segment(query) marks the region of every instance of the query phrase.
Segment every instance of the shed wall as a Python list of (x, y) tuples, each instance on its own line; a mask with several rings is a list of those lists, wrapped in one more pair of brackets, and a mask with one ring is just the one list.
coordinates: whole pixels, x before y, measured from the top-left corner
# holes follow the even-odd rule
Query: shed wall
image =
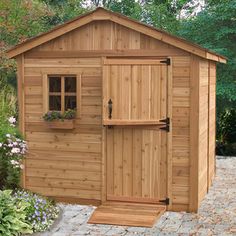
[[(25, 137), (28, 142), (29, 149), (29, 153), (26, 159), (25, 176), (25, 184), (27, 189), (49, 196), (91, 199), (97, 200), (101, 200), (101, 139), (102, 135), (101, 116), (101, 100), (102, 86), (101, 61), (99, 58), (87, 59), (85, 58), (77, 60), (73, 59), (30, 59), (26, 58), (24, 61), (24, 83), (25, 99), (24, 103), (25, 109)], [(43, 94), (47, 91), (43, 91), (42, 82), (44, 73), (49, 74), (61, 73), (62, 74), (81, 74), (81, 117), (76, 119), (76, 128), (72, 131), (52, 130), (48, 128), (42, 117), (44, 115), (43, 106)]]
[(208, 155), (208, 188), (209, 188), (213, 180), (213, 178), (215, 174), (215, 150), (216, 130), (216, 63), (214, 62), (209, 62), (209, 133), (208, 148), (209, 146)]
[[(26, 79), (23, 87), (25, 98), (23, 102), (26, 111), (22, 110), (25, 117), (24, 121), (26, 134), (26, 139), (29, 143), (29, 154), (26, 161), (25, 177), (25, 187), (49, 196), (91, 199), (101, 200), (101, 146), (102, 131), (101, 114), (101, 62), (99, 57), (106, 55), (160, 56), (172, 58), (173, 90), (173, 138), (172, 153), (173, 157), (172, 164), (172, 197), (174, 210), (188, 210), (189, 205), (190, 145), (190, 55), (184, 51), (117, 24), (106, 21), (99, 21), (84, 26), (36, 48), (26, 53), (22, 76)], [(42, 73), (47, 72), (53, 73), (62, 73), (83, 72), (82, 83), (82, 119), (78, 120), (75, 131), (66, 133), (49, 130), (42, 118), (43, 113), (42, 102)], [(75, 63), (68, 58), (80, 57), (79, 62)], [(97, 57), (92, 62), (85, 58), (81, 59), (86, 55), (92, 58)], [(205, 169), (203, 173), (205, 179)]]
[(216, 67), (214, 62), (208, 61), (192, 55), (191, 64), (192, 64), (191, 71), (191, 90), (190, 125), (190, 193), (189, 191), (190, 201), (189, 210), (196, 212), (198, 209), (202, 200), (210, 187), (215, 171), (215, 93), (216, 71)]

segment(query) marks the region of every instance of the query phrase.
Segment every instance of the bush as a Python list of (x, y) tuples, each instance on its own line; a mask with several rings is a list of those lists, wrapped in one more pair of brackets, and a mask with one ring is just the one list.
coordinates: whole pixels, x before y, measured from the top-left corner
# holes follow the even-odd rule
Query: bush
[(16, 121), (14, 117), (10, 117), (8, 121), (2, 121), (0, 124), (0, 189), (6, 189), (10, 188), (13, 189), (19, 187), (20, 177), (20, 171), (23, 167), (22, 162), (23, 157), (26, 152), (26, 144), (19, 133), (15, 126)]
[(53, 223), (56, 218), (58, 217), (59, 212), (59, 208), (55, 206), (54, 202), (50, 200), (28, 191), (22, 190), (17, 190), (13, 195), (17, 202), (18, 201), (23, 201), (27, 203), (27, 207), (25, 209), (26, 217), (26, 221), (31, 225), (34, 232), (39, 232), (47, 230)]
[(13, 198), (11, 194), (11, 190), (6, 190), (4, 191), (0, 191), (0, 235), (8, 236), (17, 235), (25, 233), (32, 233), (32, 227), (26, 221), (26, 213), (25, 209), (30, 205), (26, 202), (18, 199)]
[(227, 109), (222, 113), (221, 113), (217, 121), (217, 144), (216, 153), (219, 155), (225, 155), (223, 156), (230, 155), (236, 155), (236, 109)]

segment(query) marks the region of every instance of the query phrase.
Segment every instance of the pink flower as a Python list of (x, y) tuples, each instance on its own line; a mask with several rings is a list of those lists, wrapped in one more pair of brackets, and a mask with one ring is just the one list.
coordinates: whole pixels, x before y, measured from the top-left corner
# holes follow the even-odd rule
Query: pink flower
[(20, 149), (18, 148), (12, 148), (11, 152), (13, 153), (17, 153), (15, 154), (20, 153)]

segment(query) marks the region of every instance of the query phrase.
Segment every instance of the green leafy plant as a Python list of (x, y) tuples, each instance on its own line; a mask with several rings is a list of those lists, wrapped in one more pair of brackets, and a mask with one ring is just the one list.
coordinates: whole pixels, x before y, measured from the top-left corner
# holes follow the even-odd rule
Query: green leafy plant
[(54, 203), (54, 202), (48, 199), (38, 195), (25, 190), (17, 190), (13, 195), (13, 196), (16, 200), (17, 201), (23, 201), (27, 203), (27, 207), (25, 208), (26, 220), (32, 227), (33, 232), (39, 232), (47, 230), (53, 223), (56, 218), (58, 217), (59, 213), (59, 209)]
[(219, 117), (217, 121), (217, 154), (222, 155), (235, 155), (236, 153), (236, 109), (226, 109)]
[(4, 191), (0, 191), (0, 235), (9, 236), (24, 234), (33, 232), (30, 224), (26, 222), (26, 213), (25, 209), (30, 205), (25, 201), (21, 201), (23, 200), (13, 198), (11, 194), (13, 192), (10, 190), (6, 190)]
[(46, 113), (43, 117), (44, 120), (46, 121), (50, 121), (63, 119), (63, 117), (61, 113), (57, 111), (50, 111)]
[(76, 110), (69, 109), (66, 111), (65, 112), (63, 115), (63, 118), (66, 119), (74, 119), (76, 116)]
[(58, 111), (50, 111), (46, 113), (43, 117), (44, 120), (47, 121), (61, 120), (68, 119), (75, 119), (76, 115), (76, 110), (69, 109), (62, 114)]

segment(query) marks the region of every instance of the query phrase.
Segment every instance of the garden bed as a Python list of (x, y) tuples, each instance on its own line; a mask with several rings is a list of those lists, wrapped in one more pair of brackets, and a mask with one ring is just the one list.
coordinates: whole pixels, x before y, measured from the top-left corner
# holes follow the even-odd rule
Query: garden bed
[(0, 191), (0, 235), (8, 236), (17, 235), (27, 234), (31, 234), (35, 232), (42, 232), (47, 230), (51, 228), (60, 215), (60, 208), (52, 201), (48, 199), (28, 191), (22, 190), (17, 190), (14, 192), (11, 190), (7, 190), (3, 191)]

